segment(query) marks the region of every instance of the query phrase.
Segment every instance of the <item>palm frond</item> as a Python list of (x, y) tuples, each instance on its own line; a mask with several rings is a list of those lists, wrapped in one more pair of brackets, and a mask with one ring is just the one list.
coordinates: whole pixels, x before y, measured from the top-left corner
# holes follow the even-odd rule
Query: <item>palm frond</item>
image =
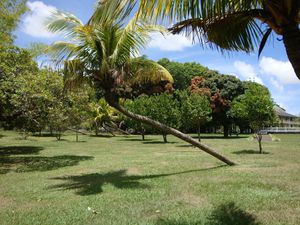
[(135, 58), (131, 60), (128, 64), (129, 69), (130, 67), (130, 72), (125, 78), (125, 82), (129, 83), (127, 84), (135, 85), (139, 84), (140, 85), (149, 83), (154, 84), (158, 84), (162, 81), (166, 81), (170, 83), (174, 83), (174, 81), (172, 75), (163, 67), (157, 63), (153, 61), (141, 57), (139, 58)]
[(260, 39), (262, 32), (257, 22), (253, 16), (254, 12), (256, 14), (261, 12), (256, 11), (247, 11), (236, 13), (232, 13), (222, 16), (215, 17), (211, 18), (201, 19), (198, 18), (185, 20), (174, 25), (170, 30), (173, 34), (184, 33), (189, 36), (193, 36), (193, 40), (198, 40), (201, 45), (206, 46), (208, 42), (209, 47), (213, 48), (215, 47), (220, 50), (224, 49), (237, 51), (241, 50), (246, 52), (253, 51), (260, 41)]
[(140, 0), (139, 9), (139, 15), (142, 17), (146, 17), (158, 20), (166, 20), (169, 22), (180, 21), (195, 18), (199, 18), (203, 19), (220, 15), (224, 15), (230, 12), (234, 12), (247, 10), (252, 9), (261, 9), (262, 7), (263, 0), (199, 0)]
[(78, 45), (77, 45), (73, 43), (62, 41), (58, 41), (56, 42), (55, 42), (50, 46), (46, 49), (47, 54), (58, 59), (58, 61), (63, 61), (61, 60), (67, 59), (77, 54)]
[(93, 15), (90, 19), (88, 23), (89, 24), (101, 24), (101, 25), (114, 23), (115, 25), (118, 24), (123, 24), (133, 10), (136, 4), (136, 0), (98, 0), (98, 3)]
[(55, 33), (60, 33), (67, 37), (71, 37), (77, 36), (77, 32), (76, 28), (84, 26), (84, 25), (79, 18), (78, 18), (74, 15), (69, 13), (65, 13), (60, 11), (54, 11), (50, 17), (46, 20), (46, 24), (45, 24), (49, 31)]
[(267, 40), (272, 31), (271, 27), (270, 29), (269, 27), (263, 36), (262, 40), (260, 44), (258, 54), (258, 58), (259, 58), (263, 50)]
[(116, 45), (115, 50), (111, 56), (113, 60), (117, 65), (121, 65), (125, 62), (131, 57), (136, 57), (140, 54), (140, 50), (145, 47), (150, 39), (151, 32), (159, 32), (164, 34), (168, 31), (164, 27), (156, 25), (150, 25), (145, 20), (139, 19), (137, 13), (129, 22), (122, 30), (119, 37)]
[(81, 87), (85, 84), (91, 84), (91, 76), (94, 74), (90, 73), (87, 73), (87, 71), (85, 68), (84, 64), (79, 60), (75, 60), (77, 59), (73, 60), (68, 60), (64, 62), (64, 88), (66, 91), (69, 90), (76, 89)]

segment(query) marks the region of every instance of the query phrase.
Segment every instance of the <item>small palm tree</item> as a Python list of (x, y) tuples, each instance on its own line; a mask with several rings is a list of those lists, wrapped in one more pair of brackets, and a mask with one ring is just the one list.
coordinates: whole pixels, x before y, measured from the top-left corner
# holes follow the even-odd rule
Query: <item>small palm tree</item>
[(114, 125), (114, 120), (118, 119), (117, 111), (113, 108), (108, 105), (106, 101), (102, 98), (97, 102), (99, 103), (93, 103), (92, 105), (94, 117), (93, 122), (95, 127), (96, 133), (97, 136), (99, 127), (101, 127), (105, 129), (105, 130), (109, 132), (114, 136), (115, 136), (111, 130), (110, 131), (109, 127), (114, 126), (116, 127), (115, 123)]
[[(300, 18), (300, 0), (181, 0), (177, 1), (169, 0), (140, 0), (140, 11), (142, 16), (150, 16), (163, 19), (168, 18), (172, 21), (180, 21), (173, 26), (170, 30), (175, 34), (182, 33), (191, 34), (202, 44), (209, 42), (211, 47), (215, 47), (222, 50), (246, 51), (247, 52), (253, 51), (260, 42), (259, 55), (272, 31), (279, 35), (281, 35), (285, 46), (287, 55), (293, 67), (298, 78), (300, 79), (300, 32), (299, 28)], [(266, 28), (265, 32), (261, 31), (260, 23), (266, 24)]]
[(98, 6), (95, 12), (87, 24), (83, 24), (80, 20), (73, 15), (60, 12), (56, 12), (48, 25), (49, 31), (63, 33), (72, 42), (57, 42), (52, 45), (51, 49), (60, 60), (64, 62), (64, 70), (66, 85), (68, 86), (81, 84), (86, 81), (92, 84), (97, 88), (102, 90), (108, 104), (127, 116), (138, 121), (152, 126), (166, 133), (172, 134), (183, 140), (188, 142), (196, 146), (217, 158), (230, 165), (234, 163), (207, 146), (196, 141), (187, 135), (167, 126), (143, 116), (128, 111), (118, 103), (128, 85), (133, 86), (137, 83), (142, 84), (149, 82), (156, 84), (156, 83), (167, 80), (172, 82), (172, 77), (166, 69), (154, 62), (143, 58), (133, 57), (139, 54), (140, 49), (146, 45), (149, 39), (150, 32), (157, 31), (163, 32), (162, 27), (150, 25), (145, 20), (139, 19), (136, 14), (130, 21), (128, 18), (134, 6), (133, 1), (115, 0), (109, 1), (100, 1)]

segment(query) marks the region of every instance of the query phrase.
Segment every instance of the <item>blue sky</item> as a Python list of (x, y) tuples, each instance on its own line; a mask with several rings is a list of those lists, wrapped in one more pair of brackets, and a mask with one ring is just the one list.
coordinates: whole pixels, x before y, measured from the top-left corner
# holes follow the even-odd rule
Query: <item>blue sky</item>
[[(172, 35), (165, 37), (159, 34), (152, 34), (152, 40), (148, 46), (141, 54), (146, 54), (150, 59), (157, 60), (165, 57), (175, 61), (184, 62), (197, 62), (211, 69), (217, 70), (222, 73), (236, 76), (243, 80), (252, 80), (263, 84), (268, 87), (275, 102), (284, 108), (290, 113), (300, 115), (300, 82), (297, 78), (287, 58), (282, 41), (279, 41), (275, 38), (267, 44), (259, 60), (256, 51), (250, 54), (233, 52), (229, 54), (224, 55), (217, 51), (213, 51), (192, 43), (188, 38), (178, 35)], [(50, 12), (57, 9), (73, 13), (83, 21), (86, 22), (92, 13), (97, 0), (49, 0), (35, 1), (31, 0), (26, 3), (31, 11), (23, 16), (20, 25), (16, 32), (16, 44), (22, 47), (26, 47), (33, 42), (43, 42), (49, 44), (60, 38), (48, 32), (43, 26), (43, 22), (50, 14)]]

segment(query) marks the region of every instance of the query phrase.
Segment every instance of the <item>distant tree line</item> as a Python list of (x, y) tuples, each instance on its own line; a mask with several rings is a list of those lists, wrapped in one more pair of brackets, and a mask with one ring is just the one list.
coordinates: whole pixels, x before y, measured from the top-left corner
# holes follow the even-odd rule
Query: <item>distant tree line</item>
[[(243, 82), (234, 76), (224, 75), (206, 68), (196, 63), (183, 63), (173, 62), (167, 59), (157, 61), (163, 66), (170, 70), (174, 80), (173, 89), (168, 85), (157, 88), (149, 84), (134, 90), (127, 90), (127, 99), (123, 102), (128, 109), (138, 114), (144, 115), (185, 132), (196, 132), (200, 142), (200, 132), (210, 132), (223, 131), (225, 138), (232, 133), (244, 132), (250, 129), (257, 131), (262, 127), (269, 125), (276, 120), (272, 109), (273, 105), (268, 89), (261, 85), (247, 81)], [(0, 110), (1, 126), (7, 129), (18, 129), (26, 136), (29, 132), (38, 133), (46, 130), (56, 135), (57, 139), (61, 139), (61, 134), (68, 129), (78, 130), (82, 128), (94, 130), (97, 135), (99, 130), (104, 127), (108, 132), (112, 126), (116, 128), (120, 127), (141, 134), (143, 138), (145, 134), (158, 133), (154, 129), (120, 115), (101, 100), (101, 94), (97, 93), (87, 85), (83, 88), (73, 90), (68, 92), (64, 90), (64, 77), (62, 71), (55, 71), (49, 68), (39, 68), (33, 59), (30, 51), (10, 45), (0, 49)], [(162, 133), (165, 143), (167, 140), (167, 134)], [(252, 124), (261, 118), (261, 124)], [(266, 116), (260, 116), (263, 110)]]

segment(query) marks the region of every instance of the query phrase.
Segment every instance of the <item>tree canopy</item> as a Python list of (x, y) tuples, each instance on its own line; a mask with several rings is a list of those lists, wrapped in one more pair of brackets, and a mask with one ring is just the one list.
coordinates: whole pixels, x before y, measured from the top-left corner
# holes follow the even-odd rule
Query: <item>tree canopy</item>
[(15, 29), (17, 26), (21, 16), (27, 9), (25, 4), (27, 0), (1, 0), (0, 5), (0, 48), (4, 45), (12, 44), (14, 39), (14, 37), (12, 33)]
[(264, 128), (270, 126), (275, 123), (276, 119), (274, 108), (274, 104), (272, 100), (269, 92), (266, 88), (261, 85), (254, 83), (249, 82), (246, 89), (244, 94), (240, 96), (232, 103), (232, 107), (231, 112), (235, 117), (240, 118), (246, 120), (257, 135), (257, 137), (259, 144), (260, 153), (262, 152), (262, 148), (261, 143), (262, 137), (260, 131)]

